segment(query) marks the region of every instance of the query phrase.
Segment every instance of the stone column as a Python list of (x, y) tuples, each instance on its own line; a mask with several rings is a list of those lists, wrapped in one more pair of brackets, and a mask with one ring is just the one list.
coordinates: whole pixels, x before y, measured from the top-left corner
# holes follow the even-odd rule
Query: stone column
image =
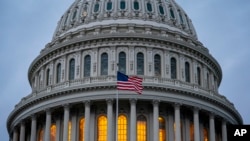
[(194, 141), (200, 141), (200, 136), (199, 121), (199, 112), (198, 108), (194, 108), (193, 110), (193, 114), (194, 126)]
[(46, 110), (46, 122), (45, 129), (44, 140), (49, 141), (50, 141), (50, 135), (51, 121), (51, 112), (48, 108), (48, 110)]
[(31, 136), (30, 141), (36, 141), (36, 132), (37, 124), (37, 120), (35, 115), (32, 115), (32, 119), (30, 120), (32, 120), (31, 125)]
[(108, 134), (107, 139), (108, 141), (112, 141), (113, 139), (113, 133), (112, 135), (113, 131), (113, 123), (112, 125), (113, 119), (113, 103), (112, 99), (107, 99), (107, 111), (108, 125)]
[(131, 103), (130, 108), (130, 141), (136, 141), (136, 133), (137, 135), (136, 128), (136, 99), (130, 99), (130, 105)]
[(68, 130), (69, 116), (69, 105), (65, 105), (64, 108), (64, 117), (63, 132), (63, 141), (68, 141)]
[(175, 133), (175, 141), (181, 141), (181, 135), (180, 120), (180, 104), (176, 104), (174, 105), (175, 115), (175, 124), (176, 128)]
[(174, 141), (174, 135), (175, 137), (174, 128), (174, 120), (173, 113), (171, 112), (169, 112), (168, 117), (168, 123), (169, 125), (165, 127), (168, 127), (167, 134), (166, 134), (168, 138), (169, 141)]
[(20, 136), (19, 141), (25, 141), (25, 123), (23, 121), (21, 124), (20, 132)]
[(212, 113), (210, 113), (209, 118), (209, 137), (210, 141), (215, 141), (215, 129), (214, 116)]
[(90, 131), (89, 133), (90, 125), (90, 101), (86, 101), (85, 104), (85, 115), (84, 130), (84, 139), (85, 141), (89, 141), (90, 139)]
[(159, 119), (158, 121), (159, 115), (159, 101), (155, 100), (153, 102), (153, 136), (154, 134), (153, 139), (154, 141), (158, 141), (159, 139)]
[(222, 141), (227, 141), (227, 127), (226, 122), (224, 119), (222, 122)]
[(13, 141), (18, 141), (18, 132), (16, 128), (14, 130), (13, 137)]

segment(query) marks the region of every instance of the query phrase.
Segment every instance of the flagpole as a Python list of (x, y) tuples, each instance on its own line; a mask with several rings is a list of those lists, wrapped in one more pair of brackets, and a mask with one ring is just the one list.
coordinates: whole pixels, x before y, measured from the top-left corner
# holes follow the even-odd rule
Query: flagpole
[(118, 141), (118, 108), (119, 104), (118, 101), (119, 103), (118, 96), (118, 89), (115, 91), (117, 91), (116, 94), (116, 141)]

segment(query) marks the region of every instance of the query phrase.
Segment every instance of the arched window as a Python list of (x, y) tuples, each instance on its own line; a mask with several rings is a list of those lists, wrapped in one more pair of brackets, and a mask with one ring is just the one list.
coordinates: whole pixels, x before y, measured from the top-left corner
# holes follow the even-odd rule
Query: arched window
[(99, 10), (99, 5), (100, 7), (99, 3), (95, 3), (94, 8), (94, 12), (98, 12)]
[(83, 117), (82, 117), (79, 122), (79, 141), (84, 141), (84, 128), (85, 130), (84, 126), (85, 122), (85, 118)]
[(197, 73), (198, 85), (201, 85), (201, 71), (200, 67), (197, 67)]
[(126, 54), (124, 52), (120, 52), (119, 55), (119, 60), (118, 67), (120, 68), (118, 68), (120, 72), (126, 74)]
[(160, 55), (156, 54), (154, 57), (154, 70), (155, 76), (160, 76), (161, 74), (161, 59)]
[(139, 10), (139, 2), (136, 0), (133, 2), (134, 10)]
[(50, 69), (47, 69), (46, 74), (46, 85), (47, 87), (50, 83)]
[(175, 16), (174, 12), (172, 8), (170, 8), (170, 13), (171, 19), (175, 19)]
[(76, 9), (73, 14), (72, 19), (73, 20), (75, 20), (77, 13), (77, 9)]
[(108, 1), (107, 3), (107, 7), (105, 8), (109, 11), (112, 10), (112, 1)]
[(210, 86), (210, 76), (208, 71), (207, 76), (207, 87), (209, 90)]
[(171, 79), (176, 79), (177, 77), (177, 66), (176, 59), (175, 58), (171, 58)]
[(182, 25), (184, 23), (182, 15), (180, 11), (179, 12), (179, 17)]
[(108, 54), (106, 53), (102, 53), (101, 58), (101, 75), (108, 75)]
[(38, 132), (38, 141), (43, 141), (44, 134), (44, 130), (43, 129), (39, 129), (41, 130)]
[(153, 8), (152, 10), (152, 4), (149, 2), (147, 2), (146, 6), (148, 11), (151, 12), (152, 12)]
[(72, 129), (72, 122), (70, 120), (68, 123), (68, 141), (71, 141)]
[(186, 82), (190, 82), (190, 64), (187, 62), (185, 62), (185, 80)]
[(127, 141), (127, 117), (124, 115), (119, 115), (118, 120), (118, 141)]
[(143, 53), (139, 52), (138, 54), (137, 52), (137, 75), (144, 75), (144, 57)]
[(90, 55), (86, 55), (84, 58), (84, 77), (90, 77), (91, 67), (91, 59)]
[(68, 19), (68, 12), (65, 18), (64, 25), (65, 26), (66, 26)]
[(69, 80), (74, 80), (75, 78), (75, 59), (71, 59), (69, 62)]
[(120, 3), (120, 9), (123, 10), (126, 8), (126, 2), (123, 0), (121, 0)]
[(57, 63), (57, 68), (56, 73), (57, 71), (56, 76), (56, 83), (59, 83), (61, 80), (61, 63), (59, 63), (58, 65)]
[(137, 118), (137, 141), (146, 141), (147, 139), (147, 121), (145, 116), (141, 115), (140, 114)]
[(159, 5), (159, 11), (161, 15), (164, 15), (165, 14), (164, 9), (162, 5)]
[(50, 130), (50, 141), (56, 141), (56, 125), (54, 124), (52, 124)]
[(166, 141), (166, 134), (165, 119), (162, 117), (160, 117), (158, 118), (159, 122), (159, 141)]
[(103, 115), (99, 117), (98, 116), (97, 126), (98, 124), (97, 131), (97, 141), (107, 141), (107, 117)]

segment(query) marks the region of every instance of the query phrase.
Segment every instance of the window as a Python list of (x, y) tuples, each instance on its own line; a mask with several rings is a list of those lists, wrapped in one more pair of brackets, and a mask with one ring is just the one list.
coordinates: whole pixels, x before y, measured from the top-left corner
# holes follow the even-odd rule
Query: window
[(108, 54), (107, 53), (103, 53), (101, 56), (101, 75), (108, 75)]
[(139, 2), (136, 0), (135, 0), (133, 4), (134, 8), (134, 10), (139, 10)]
[(50, 69), (47, 69), (46, 74), (46, 85), (48, 86), (50, 83)]
[(112, 9), (112, 3), (113, 2), (109, 1), (108, 0), (106, 9), (109, 11)]
[(91, 65), (91, 59), (90, 55), (86, 55), (84, 58), (84, 77), (90, 77)]
[(175, 58), (171, 58), (171, 79), (176, 79), (177, 77), (177, 68), (176, 59)]
[(73, 14), (72, 20), (75, 20), (77, 13), (77, 9), (76, 9)]
[(121, 0), (120, 3), (120, 9), (123, 10), (126, 8), (126, 2), (123, 0)]
[(57, 69), (56, 72), (57, 70), (56, 77), (56, 83), (59, 83), (61, 80), (61, 63), (57, 64)]
[(118, 141), (127, 141), (127, 117), (124, 115), (119, 115), (118, 120)]
[(207, 73), (207, 87), (209, 90), (210, 86), (210, 82), (209, 73)]
[(201, 71), (200, 67), (197, 67), (197, 73), (198, 85), (201, 85)]
[(38, 134), (38, 141), (43, 141), (44, 134), (44, 130), (42, 129), (41, 128)]
[(52, 124), (50, 130), (50, 141), (56, 141), (56, 125), (54, 124)]
[(162, 5), (159, 5), (159, 11), (161, 15), (164, 15), (165, 14), (164, 9)]
[(180, 11), (179, 12), (179, 17), (182, 25), (184, 23), (182, 15)]
[(165, 119), (162, 117), (160, 117), (158, 118), (159, 122), (159, 141), (166, 141), (166, 134)]
[(160, 76), (161, 74), (161, 59), (160, 55), (156, 54), (154, 57), (154, 70), (155, 76)]
[(67, 14), (64, 22), (64, 26), (66, 26), (68, 18), (68, 12)]
[(84, 117), (82, 117), (79, 122), (79, 141), (84, 141), (84, 127), (85, 121)]
[(203, 139), (200, 140), (204, 141), (208, 141), (209, 140), (208, 137), (209, 139), (208, 135), (209, 136), (208, 132), (208, 128), (204, 127), (203, 130)]
[(98, 120), (97, 123), (98, 121), (97, 125), (98, 123), (97, 132), (97, 141), (107, 141), (107, 117), (103, 115), (99, 117), (98, 116)]
[(175, 19), (175, 17), (174, 12), (172, 8), (170, 8), (170, 13), (171, 19)]
[(71, 59), (69, 62), (69, 80), (74, 80), (75, 76), (75, 59)]
[(94, 12), (98, 12), (99, 10), (99, 3), (96, 3), (94, 6)]
[(186, 82), (190, 82), (190, 64), (187, 62), (185, 62), (185, 80)]
[(124, 52), (120, 52), (119, 55), (119, 60), (118, 67), (120, 68), (118, 68), (120, 72), (126, 74), (126, 54)]
[(144, 57), (143, 53), (139, 52), (141, 53), (137, 53), (137, 75), (144, 75)]
[(147, 121), (145, 116), (141, 115), (137, 117), (137, 141), (146, 141), (147, 139)]
[(71, 141), (72, 130), (71, 132), (72, 128), (72, 122), (70, 120), (68, 123), (68, 141)]
[(147, 2), (146, 6), (148, 11), (151, 12), (152, 12), (152, 4), (149, 2)]

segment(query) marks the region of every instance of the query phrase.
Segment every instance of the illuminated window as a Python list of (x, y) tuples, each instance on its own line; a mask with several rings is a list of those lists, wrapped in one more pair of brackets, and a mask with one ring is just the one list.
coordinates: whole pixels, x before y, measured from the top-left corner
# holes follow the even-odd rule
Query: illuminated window
[(166, 132), (165, 123), (165, 119), (162, 117), (160, 117), (158, 118), (159, 122), (159, 141), (166, 141)]
[(98, 128), (97, 126), (98, 130), (97, 128), (98, 132), (97, 130), (98, 133), (97, 134), (98, 138), (97, 136), (97, 141), (107, 141), (107, 117), (103, 115), (99, 117), (98, 120)]
[(91, 65), (91, 59), (90, 55), (88, 55), (84, 57), (84, 77), (90, 77)]
[(156, 54), (154, 57), (154, 70), (155, 76), (160, 76), (161, 74), (161, 59), (160, 55)]
[(75, 74), (75, 59), (71, 59), (69, 63), (69, 80), (74, 80)]
[(194, 125), (192, 121), (190, 124), (190, 141), (194, 141)]
[(46, 86), (50, 85), (49, 84), (50, 74), (50, 69), (47, 69), (46, 76)]
[(56, 125), (54, 123), (52, 126), (51, 124), (50, 133), (50, 141), (56, 141)]
[(137, 75), (144, 75), (144, 57), (143, 52), (142, 54), (141, 52), (137, 54)]
[(60, 62), (57, 66), (57, 70), (56, 73), (57, 71), (56, 77), (56, 81), (58, 84), (61, 80), (61, 64)]
[(187, 62), (185, 62), (185, 80), (186, 82), (190, 82), (190, 64)]
[(38, 141), (43, 141), (44, 131), (45, 130), (41, 129), (40, 130), (38, 134)]
[(71, 137), (72, 131), (71, 133), (72, 126), (72, 122), (70, 120), (68, 123), (68, 141), (71, 141)]
[(103, 53), (101, 56), (101, 75), (108, 75), (108, 54), (107, 53)]
[(201, 85), (201, 71), (200, 67), (197, 67), (197, 74), (198, 84)]
[(177, 77), (177, 68), (176, 59), (175, 58), (171, 58), (171, 79), (176, 79)]
[(209, 137), (208, 133), (208, 129), (207, 128), (203, 128), (203, 137), (204, 135), (203, 141), (208, 141), (208, 135)]
[(84, 117), (82, 117), (79, 122), (79, 141), (84, 141), (84, 127), (85, 121)]
[(146, 135), (147, 129), (147, 122), (145, 116), (141, 115), (137, 117), (137, 141), (146, 141), (147, 139), (147, 133)]
[(120, 72), (126, 74), (126, 54), (124, 52), (120, 52), (119, 55), (119, 60), (118, 67)]
[(120, 115), (118, 118), (118, 141), (127, 141), (127, 119), (125, 115)]

